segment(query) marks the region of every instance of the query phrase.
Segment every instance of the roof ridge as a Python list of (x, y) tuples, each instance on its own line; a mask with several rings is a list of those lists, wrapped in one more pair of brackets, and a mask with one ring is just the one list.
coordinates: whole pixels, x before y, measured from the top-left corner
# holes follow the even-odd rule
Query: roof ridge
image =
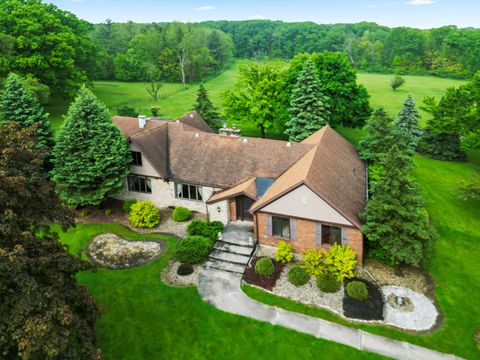
[(152, 128), (149, 129), (139, 128), (139, 131), (136, 132), (130, 136), (130, 138), (137, 137), (137, 135), (144, 135), (149, 133), (155, 130), (157, 130), (162, 128), (169, 122), (162, 122), (160, 126), (156, 126)]

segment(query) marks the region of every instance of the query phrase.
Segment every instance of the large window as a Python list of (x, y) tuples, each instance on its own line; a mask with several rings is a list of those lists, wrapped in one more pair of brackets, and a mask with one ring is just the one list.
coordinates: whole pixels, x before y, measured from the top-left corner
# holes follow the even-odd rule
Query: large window
[(203, 200), (203, 193), (202, 188), (201, 186), (178, 183), (175, 183), (175, 193), (177, 198), (178, 198), (201, 201)]
[(336, 243), (341, 245), (341, 228), (339, 227), (331, 226), (322, 224), (322, 244), (329, 244), (334, 245), (332, 244)]
[(272, 216), (272, 235), (275, 236), (286, 238), (290, 239), (290, 220), (291, 219), (282, 217)]
[(128, 185), (128, 190), (131, 191), (146, 193), (152, 193), (151, 185), (151, 181), (149, 178), (135, 175), (130, 175), (127, 177)]
[(135, 151), (131, 151), (132, 159), (132, 165), (138, 166), (142, 166), (142, 157), (140, 152)]

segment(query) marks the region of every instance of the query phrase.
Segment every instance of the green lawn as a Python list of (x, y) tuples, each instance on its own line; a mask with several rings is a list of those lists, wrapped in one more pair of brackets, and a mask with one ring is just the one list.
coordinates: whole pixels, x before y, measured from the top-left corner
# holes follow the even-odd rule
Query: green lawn
[(87, 285), (89, 291), (100, 305), (103, 312), (97, 322), (97, 332), (99, 339), (99, 345), (107, 359), (135, 360), (140, 359), (257, 359), (338, 359), (342, 358), (363, 359), (379, 359), (383, 357), (361, 352), (349, 347), (319, 339), (283, 328), (222, 312), (205, 303), (198, 294), (196, 287), (178, 288), (167, 286), (160, 279), (160, 272), (172, 255), (176, 245), (174, 238), (157, 235), (141, 235), (135, 234), (118, 225), (104, 224), (83, 224), (62, 234), (60, 240), (69, 246), (72, 253), (85, 248), (88, 241), (97, 234), (105, 232), (114, 232), (129, 239), (154, 238), (165, 239), (169, 244), (167, 254), (147, 265), (125, 270), (102, 270), (82, 272), (78, 276), (79, 282)]

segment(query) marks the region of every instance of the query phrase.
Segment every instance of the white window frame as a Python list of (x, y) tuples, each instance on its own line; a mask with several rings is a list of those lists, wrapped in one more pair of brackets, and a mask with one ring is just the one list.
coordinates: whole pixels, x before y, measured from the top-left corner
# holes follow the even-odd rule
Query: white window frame
[(203, 202), (203, 187), (199, 185), (190, 184), (186, 183), (176, 182), (174, 184), (175, 198), (179, 199), (192, 201)]

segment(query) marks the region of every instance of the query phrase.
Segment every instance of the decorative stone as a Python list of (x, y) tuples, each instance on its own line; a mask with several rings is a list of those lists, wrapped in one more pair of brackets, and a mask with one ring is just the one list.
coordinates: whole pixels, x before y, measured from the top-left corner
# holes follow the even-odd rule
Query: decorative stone
[(142, 265), (147, 263), (159, 257), (164, 251), (166, 247), (164, 241), (149, 240), (145, 241), (129, 241), (122, 238), (115, 234), (109, 233), (94, 237), (87, 248), (87, 254), (93, 262), (100, 266), (112, 269), (119, 269)]

